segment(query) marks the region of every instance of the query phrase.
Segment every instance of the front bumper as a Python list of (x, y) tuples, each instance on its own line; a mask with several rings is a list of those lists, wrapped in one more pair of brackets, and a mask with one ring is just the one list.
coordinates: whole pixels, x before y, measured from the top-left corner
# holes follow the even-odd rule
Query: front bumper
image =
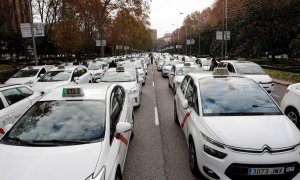
[(260, 83), (260, 86), (264, 88), (269, 94), (272, 94), (274, 92), (274, 88), (275, 84), (273, 83)]
[[(208, 154), (203, 151), (203, 147), (197, 147), (197, 159), (199, 168), (201, 172), (205, 177), (209, 179), (214, 180), (215, 178), (210, 177), (204, 170), (204, 166), (212, 171), (219, 176), (221, 180), (243, 179), (244, 180), (257, 180), (261, 179), (265, 180), (272, 179), (283, 179), (298, 180), (300, 176), (299, 172), (300, 170), (300, 160), (299, 158), (300, 148), (298, 147), (293, 151), (277, 154), (271, 154), (267, 153), (259, 154), (253, 154), (237, 152), (231, 150), (227, 148), (223, 151), (228, 155), (223, 159), (219, 159), (212, 156)], [(295, 166), (295, 170), (290, 174), (278, 175), (274, 176), (270, 175), (260, 176), (251, 175), (247, 174), (249, 168), (262, 168), (285, 167), (285, 168)], [(213, 147), (212, 144), (208, 146)]]

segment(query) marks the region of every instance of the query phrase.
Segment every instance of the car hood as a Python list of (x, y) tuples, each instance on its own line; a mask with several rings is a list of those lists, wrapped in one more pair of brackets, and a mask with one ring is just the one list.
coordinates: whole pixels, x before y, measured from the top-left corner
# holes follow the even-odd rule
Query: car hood
[(124, 86), (124, 89), (128, 92), (133, 88), (137, 88), (136, 83), (137, 82), (119, 82), (121, 83), (116, 83), (122, 86), (123, 88)]
[(96, 167), (98, 158), (101, 152), (102, 142), (89, 144), (72, 146), (54, 147), (26, 147), (22, 146), (0, 145), (0, 161), (2, 165), (0, 165), (1, 173), (1, 179), (8, 180), (55, 180), (53, 179), (61, 180), (66, 179), (79, 180), (83, 180), (93, 173)]
[(69, 83), (68, 81), (58, 81), (56, 82), (37, 82), (32, 85), (32, 88), (37, 91), (42, 91), (46, 93), (58, 87), (65, 85)]
[(27, 82), (35, 79), (35, 77), (28, 77), (24, 78), (11, 78), (4, 83), (6, 84), (25, 84)]
[(89, 72), (93, 75), (95, 75), (97, 73), (102, 73), (104, 71), (100, 69), (98, 70), (88, 70), (88, 72)]
[(258, 83), (271, 83), (273, 81), (271, 77), (268, 75), (243, 75), (243, 76), (253, 80)]
[(219, 140), (223, 143), (229, 146), (239, 147), (243, 148), (260, 149), (265, 145), (266, 145), (272, 148), (280, 148), (292, 146), (298, 144), (300, 141), (300, 132), (296, 127), (288, 118), (283, 115), (272, 115), (268, 116), (241, 116), (205, 117), (204, 120), (208, 127)]

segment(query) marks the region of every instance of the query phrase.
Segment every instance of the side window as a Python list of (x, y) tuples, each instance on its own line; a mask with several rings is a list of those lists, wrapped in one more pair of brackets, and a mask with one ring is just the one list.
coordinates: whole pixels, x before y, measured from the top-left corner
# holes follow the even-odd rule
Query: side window
[(39, 78), (41, 74), (45, 74), (46, 72), (45, 68), (42, 68), (38, 75)]
[(197, 88), (194, 84), (192, 99), (192, 106), (196, 113), (199, 115), (199, 106), (198, 95)]
[(124, 103), (125, 97), (125, 93), (122, 87), (118, 86), (120, 87), (117, 87), (116, 91), (116, 95), (120, 105), (122, 107)]
[(185, 95), (185, 98), (188, 100), (189, 106), (193, 108), (198, 115), (199, 115), (199, 108), (198, 99), (197, 88), (194, 83), (192, 79), (191, 78), (189, 85), (188, 83), (187, 91)]
[(76, 68), (73, 73), (72, 80), (74, 80), (74, 77), (79, 77), (78, 69)]
[(119, 120), (119, 118), (121, 110), (121, 106), (118, 100), (117, 93), (116, 94), (116, 89), (114, 89), (112, 94), (110, 102), (111, 102), (110, 107), (110, 143), (112, 143), (116, 129), (116, 126)]
[(26, 98), (18, 89), (14, 88), (11, 89), (3, 90), (2, 93), (4, 96), (9, 105), (11, 105), (20, 101), (24, 99), (25, 98)]
[(229, 72), (234, 73), (235, 73), (235, 71), (233, 65), (230, 63), (228, 63), (227, 67)]
[(191, 79), (188, 85), (187, 86), (185, 97), (188, 101), (190, 106), (192, 105), (191, 102), (192, 104), (192, 99), (193, 91), (194, 83), (192, 79)]
[(171, 72), (175, 72), (175, 67), (173, 66), (171, 70)]
[(18, 90), (26, 97), (28, 97), (34, 94), (34, 92), (26, 87), (18, 87)]
[(189, 78), (189, 77), (190, 76), (186, 76), (182, 82), (181, 86), (180, 87), (184, 95), (188, 82)]
[(87, 69), (83, 68), (83, 73), (84, 75), (87, 71)]
[(4, 106), (4, 102), (3, 104), (1, 97), (0, 99), (0, 110), (4, 109), (5, 107)]

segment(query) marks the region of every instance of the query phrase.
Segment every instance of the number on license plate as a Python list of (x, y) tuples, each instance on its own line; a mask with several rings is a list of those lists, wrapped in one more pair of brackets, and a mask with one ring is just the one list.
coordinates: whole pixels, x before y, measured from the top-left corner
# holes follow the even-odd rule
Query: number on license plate
[(284, 174), (284, 172), (285, 168), (283, 167), (279, 167), (277, 168), (249, 168), (248, 171), (248, 175), (271, 175)]

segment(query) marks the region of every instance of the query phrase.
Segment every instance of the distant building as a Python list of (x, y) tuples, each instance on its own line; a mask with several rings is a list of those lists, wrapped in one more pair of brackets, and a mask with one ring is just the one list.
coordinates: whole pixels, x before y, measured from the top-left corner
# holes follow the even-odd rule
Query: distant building
[(20, 23), (28, 23), (29, 21), (29, 16), (28, 5), (26, 0), (1, 0), (0, 7), (0, 22), (1, 26), (0, 28), (3, 29), (4, 32), (14, 31), (16, 32), (20, 32)]
[(151, 33), (152, 41), (155, 42), (157, 41), (157, 30), (155, 29), (151, 29)]

